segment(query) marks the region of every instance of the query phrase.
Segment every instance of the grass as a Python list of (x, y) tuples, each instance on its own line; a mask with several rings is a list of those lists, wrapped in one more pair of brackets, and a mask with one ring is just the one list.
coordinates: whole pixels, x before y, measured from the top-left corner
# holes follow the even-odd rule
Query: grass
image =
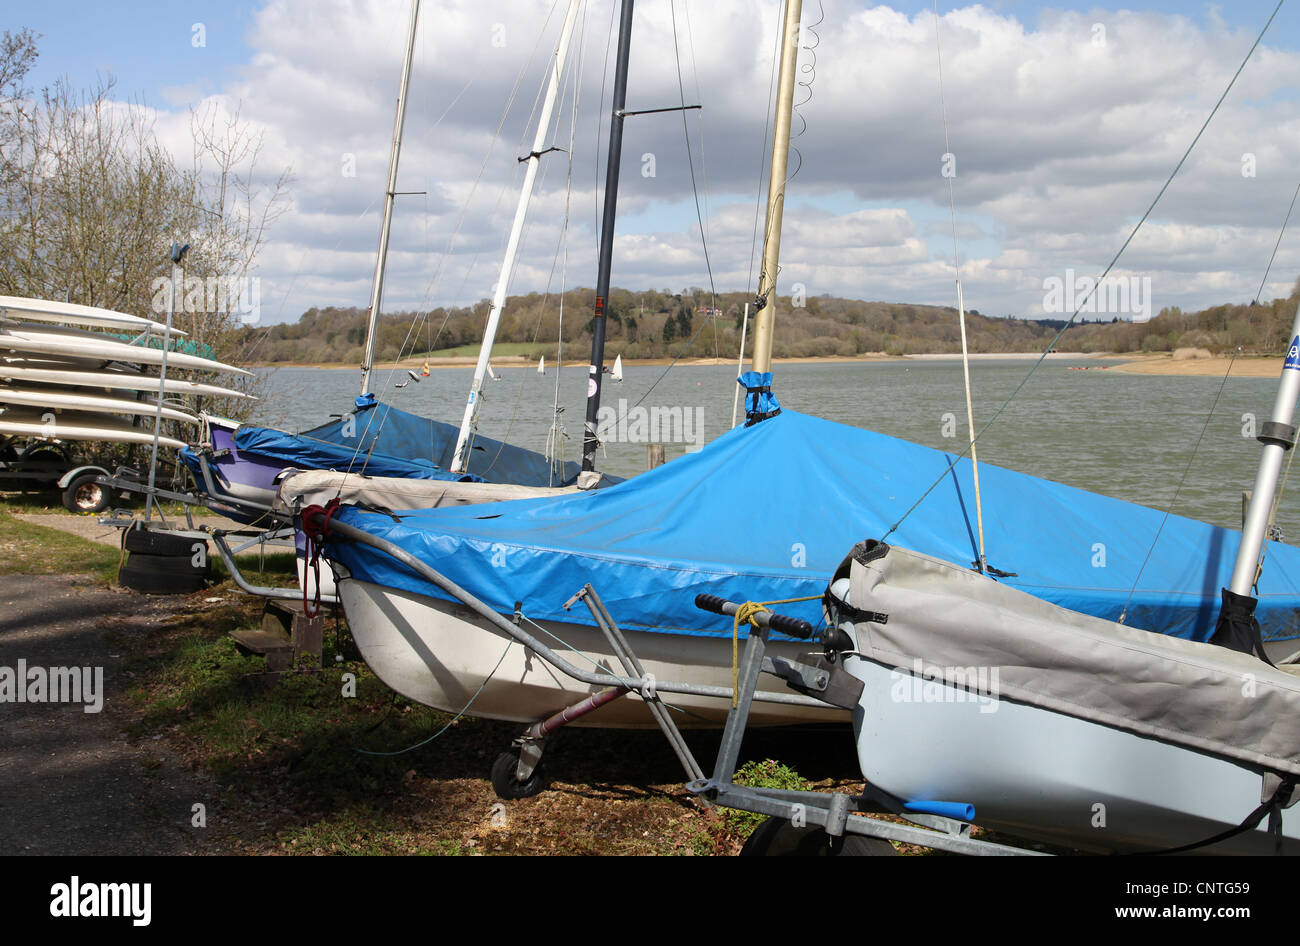
[[(268, 552), (262, 555), (242, 554), (237, 557), (239, 568), (245, 579), (251, 584), (273, 587), (294, 587), (298, 585), (296, 553), (290, 552)], [(214, 549), (210, 559), (213, 581), (218, 585), (230, 580), (229, 571)]]
[[(89, 516), (107, 515), (114, 509), (134, 510), (143, 515), (144, 502), (134, 494), (127, 498), (115, 495), (108, 510), (102, 513), (72, 513), (63, 505), (60, 490), (44, 490), (34, 492), (0, 491), (0, 506), (15, 512), (34, 514), (59, 514)], [(184, 520), (185, 506), (179, 503), (161, 503), (155, 504), (155, 515), (160, 513), (169, 519)], [(195, 516), (208, 516), (219, 515), (204, 507), (191, 506), (191, 514)]]
[(90, 574), (107, 585), (116, 575), (121, 553), (114, 548), (56, 530), (32, 524), (17, 518), (13, 513), (31, 511), (23, 506), (14, 509), (7, 501), (0, 508), (0, 574), (21, 575)]
[[(0, 574), (90, 574), (103, 584), (113, 584), (123, 555), (121, 550), (62, 531), (22, 520), (16, 515), (33, 514), (75, 515), (62, 508), (55, 494), (15, 494), (0, 495)], [(297, 584), (296, 556), (293, 552), (275, 551), (260, 555), (241, 555), (239, 559), (241, 570), (249, 582), (276, 587), (291, 587)], [(229, 581), (229, 573), (214, 549), (210, 554), (214, 586)], [(163, 507), (164, 514), (183, 525), (183, 507)], [(202, 515), (206, 510), (198, 510), (195, 514)]]
[[(737, 771), (733, 780), (735, 784), (750, 787), (800, 791), (811, 790), (811, 784), (792, 768), (771, 759), (752, 761), (741, 766)], [(745, 839), (767, 818), (763, 815), (739, 810), (726, 810), (723, 814), (723, 821), (733, 832)]]

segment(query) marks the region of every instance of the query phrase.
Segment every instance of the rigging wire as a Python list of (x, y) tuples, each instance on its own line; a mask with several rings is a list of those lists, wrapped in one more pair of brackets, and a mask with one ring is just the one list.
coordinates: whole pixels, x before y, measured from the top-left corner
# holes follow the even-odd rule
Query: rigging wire
[[(987, 569), (987, 562), (981, 492), (973, 413), (973, 400), (970, 377), (970, 366), (963, 292), (957, 221), (955, 207), (954, 172), (946, 176), (950, 208), (954, 254), (953, 262), (958, 308), (968, 430), (977, 524), (978, 543), (976, 569), (984, 574)], [(944, 89), (940, 32), (941, 24), (937, 1), (934, 0), (934, 12), (937, 70), (944, 139), (945, 161), (951, 154), (948, 119)]]
[[(539, 32), (529, 55), (517, 74), (506, 103), (478, 172), (463, 204), (444, 251), (426, 288), (425, 302), (429, 302), (434, 287), (440, 279), (442, 271), (466, 218), (470, 204), (486, 171), (492, 155), (502, 136), (503, 129), (526, 75), (540, 48), (545, 31), (544, 27)], [(407, 355), (408, 347), (418, 335), (423, 321), (431, 312), (421, 311), (412, 322), (398, 351), (398, 362)], [(386, 413), (367, 450), (365, 459), (359, 472), (364, 473), (388, 418)], [(387, 391), (392, 389), (398, 368), (396, 364), (388, 373), (383, 389)], [(476, 252), (462, 282), (461, 293), (480, 254)], [(364, 434), (354, 450), (353, 463), (358, 457), (364, 444)], [(546, 24), (550, 21), (558, 4), (557, 0), (547, 17)], [(367, 419), (366, 435), (373, 423), (373, 415)], [(448, 307), (443, 322), (444, 328), (452, 310)], [(498, 194), (497, 204), (498, 208), (504, 192), (504, 186)]]
[[(439, 282), (448, 259), (453, 255), (452, 249), (464, 224), (470, 206), (489, 165), (493, 153), (502, 136), (503, 129), (527, 74), (539, 50), (545, 31), (544, 27), (538, 33), (532, 49), (518, 72), (479, 169), (466, 196), (445, 247), (424, 292), (424, 303), (428, 305)], [(422, 322), (432, 314), (433, 308), (420, 312), (399, 349), (399, 359), (405, 356), (415, 334), (419, 331)], [(441, 335), (451, 314), (451, 308), (447, 307), (443, 322), (435, 339)], [(474, 265), (472, 261), (457, 295), (462, 293)], [(555, 9), (554, 4), (545, 22), (549, 23)], [(394, 371), (390, 369), (390, 383)], [(472, 259), (477, 260), (479, 253)], [(501, 198), (499, 193), (497, 206)]]
[[(717, 296), (708, 244), (707, 231), (701, 206), (689, 131), (689, 123), (686, 108), (676, 13), (676, 0), (671, 0), (670, 11), (673, 34), (673, 43), (680, 100), (683, 132), (697, 220), (710, 290), (710, 309), (717, 310)], [(701, 174), (703, 174), (703, 135), (701, 131)], [(698, 94), (698, 72), (697, 74), (697, 96)]]
[[(569, 245), (568, 232), (571, 215), (572, 191), (575, 164), (573, 156), (578, 124), (578, 104), (585, 65), (585, 42), (580, 42), (580, 50), (575, 69), (574, 92), (571, 108), (569, 131), (569, 145), (564, 210), (560, 238), (563, 249), (561, 264), (561, 280), (557, 328), (555, 378), (552, 408), (552, 424), (548, 430), (545, 456), (549, 464), (548, 484), (554, 485), (564, 463), (562, 447), (566, 432), (558, 420), (563, 409), (559, 405), (563, 365), (564, 312), (568, 284), (567, 275)], [(585, 39), (587, 7), (584, 5), (580, 36)]]
[[(1152, 201), (1068, 320), (1056, 334), (1020, 382), (992, 416), (971, 439), (972, 444), (987, 432), (1017, 396), (1059, 341), (1091, 299), (1151, 214), (1188, 158), (1261, 42), (1285, 0), (1279, 1), (1207, 117)], [(970, 449), (969, 445), (953, 457), (945, 469), (889, 529), (882, 537), (881, 542), (894, 533), (911, 514), (948, 476), (958, 461)]]
[(1258, 291), (1255, 297), (1255, 302), (1258, 303), (1260, 295), (1262, 294), (1267, 280), (1268, 275), (1283, 237), (1296, 202), (1297, 196), (1300, 196), (1300, 184), (1298, 184), (1292, 199), (1271, 255)]
[[(573, 132), (571, 124), (567, 164), (570, 172), (566, 181), (566, 210), (543, 296), (533, 334), (535, 344), (549, 302), (557, 265), (562, 251), (567, 255), (567, 245), (565, 241), (567, 234), (568, 205), (571, 196)], [(508, 445), (529, 378), (529, 372), (525, 369), (522, 373), (505, 431), (502, 435), (496, 453), (483, 469), (482, 474), (490, 473)], [(573, 107), (575, 116), (581, 88), (579, 73), (581, 59), (580, 54), (569, 68), (568, 75), (574, 78)], [(521, 242), (521, 246), (527, 243), (527, 235), (534, 221), (530, 218), (525, 228), (525, 234)], [(542, 168), (539, 189), (544, 190), (547, 168)], [(471, 433), (471, 448), (478, 431), (476, 427)], [(563, 282), (562, 278), (561, 299), (562, 305)]]
[(495, 675), (509, 652), (516, 642), (512, 640), (507, 643), (505, 649), (492, 670), (462, 709), (435, 733), (427, 738), (415, 744), (399, 750), (391, 751), (380, 751), (368, 750), (354, 747), (354, 752), (363, 755), (384, 757), (401, 755), (427, 745), (440, 737), (466, 714)]
[(763, 191), (763, 182), (766, 175), (768, 152), (768, 137), (771, 130), (773, 114), (773, 101), (777, 79), (782, 30), (780, 17), (781, 11), (779, 5), (777, 10), (778, 18), (775, 34), (769, 78), (769, 96), (765, 112), (764, 129), (759, 149), (760, 165), (756, 187), (755, 210), (751, 241), (751, 253), (746, 294), (752, 296), (755, 291), (755, 256), (759, 241), (758, 237), (760, 215), (765, 203)]
[[(710, 309), (717, 311), (717, 292), (710, 260), (704, 214), (701, 209), (700, 189), (696, 177), (685, 108), (684, 83), (681, 68), (680, 47), (677, 36), (675, 1), (670, 4), (672, 21), (673, 39), (680, 99), (682, 106), (683, 125), (694, 203), (710, 288)], [(639, 397), (614, 423), (618, 424), (634, 409), (644, 402), (682, 358), (692, 350), (696, 341), (707, 326), (714, 325), (714, 316), (705, 319), (678, 351), (664, 370)], [(701, 160), (701, 176), (703, 176), (703, 154)], [(696, 77), (698, 89), (698, 71)]]
[(1171, 498), (1164, 511), (1162, 518), (1141, 565), (1136, 574), (1123, 608), (1115, 623), (1124, 624), (1128, 610), (1143, 573), (1152, 555), (1191, 470), (1200, 446), (1208, 429), (1231, 372), (1235, 359), (1242, 349), (1238, 346), (1230, 359), (1218, 390), (1204, 421), (1199, 435), (1193, 447), (1186, 466)]
[[(686, 23), (686, 35), (692, 73), (694, 78), (696, 102), (703, 102), (703, 96), (700, 84), (698, 63), (695, 52), (689, 0), (684, 0), (683, 6)], [(701, 110), (699, 121), (700, 127), (701, 176), (704, 194), (704, 224), (702, 231), (705, 240), (709, 239), (707, 226), (710, 219), (705, 142), (705, 127)], [(710, 323), (713, 327), (715, 358), (720, 358), (720, 350), (717, 327), (717, 321), (714, 317)], [(716, 313), (720, 311), (715, 300), (713, 307)]]

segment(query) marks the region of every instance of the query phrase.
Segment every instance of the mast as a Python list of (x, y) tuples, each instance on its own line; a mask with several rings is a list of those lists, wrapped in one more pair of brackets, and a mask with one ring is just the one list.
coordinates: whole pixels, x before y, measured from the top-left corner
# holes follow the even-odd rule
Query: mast
[(1300, 395), (1300, 307), (1298, 307), (1292, 330), (1292, 338), (1281, 374), (1278, 390), (1270, 421), (1262, 425), (1258, 438), (1264, 445), (1259, 467), (1248, 509), (1229, 590), (1235, 595), (1250, 596), (1256, 580), (1258, 565), (1267, 536), (1267, 530), (1283, 458), (1296, 441), (1296, 428), (1292, 425), (1297, 399)]
[(596, 430), (602, 378), (606, 319), (605, 309), (609, 288), (625, 108), (627, 75), (634, 0), (622, 0), (621, 7), (609, 145), (605, 186), (595, 305), (592, 327), (592, 349), (583, 448), (582, 471), (593, 471), (598, 444)]
[(781, 233), (793, 105), (793, 98), (799, 41), (798, 32), (801, 13), (801, 0), (787, 0), (783, 30), (782, 52), (779, 72), (777, 106), (773, 134), (770, 168), (769, 191), (764, 232), (764, 250), (756, 306), (752, 370), (761, 373), (770, 372)]
[(488, 370), (488, 363), (501, 315), (541, 157), (545, 151), (554, 105), (557, 97), (566, 55), (581, 0), (570, 0), (556, 52), (546, 93), (531, 151), (527, 157), (525, 177), (489, 314), (451, 465), (451, 472), (465, 472), (468, 463), (469, 441), (476, 422), (483, 382)]
[(370, 393), (370, 380), (374, 358), (378, 320), (393, 209), (396, 193), (398, 165), (405, 117), (407, 96), (414, 53), (419, 6), (419, 0), (412, 0), (406, 50), (397, 106), (385, 197), (385, 206), (372, 289), (364, 360), (362, 365), (361, 394), (363, 398)]

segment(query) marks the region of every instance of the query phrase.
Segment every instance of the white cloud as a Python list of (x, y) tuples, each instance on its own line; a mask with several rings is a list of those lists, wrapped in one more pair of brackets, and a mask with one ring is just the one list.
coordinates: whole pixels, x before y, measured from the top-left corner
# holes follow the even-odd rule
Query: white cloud
[[(955, 189), (967, 304), (992, 314), (1033, 313), (1042, 301), (1042, 279), (1069, 269), (1095, 273), (1109, 260), (1187, 146), (1255, 37), (1254, 33), (1155, 12), (1046, 13), (1032, 26), (982, 6), (946, 12), (941, 25), (950, 146), (958, 161)], [(781, 285), (865, 298), (951, 304), (953, 291), (933, 17), (877, 7), (831, 8), (820, 27), (811, 97), (801, 107), (800, 168), (789, 186)], [(397, 0), (272, 0), (257, 14), (247, 40), (255, 54), (214, 100), (264, 131), (263, 173), (294, 168), (293, 212), (278, 221), (262, 260), (263, 283), (291, 319), (310, 305), (364, 305), (368, 295), (408, 7)], [(385, 308), (477, 301), (491, 291), (513, 210), (531, 114), (565, 6), (542, 0), (445, 0), (423, 12), (398, 189), (428, 193), (398, 198)], [(1192, 307), (1253, 297), (1296, 182), (1294, 153), (1300, 122), (1289, 93), (1300, 81), (1300, 54), (1291, 46), (1264, 44), (1122, 263), (1124, 271), (1151, 276), (1160, 303)], [(705, 110), (688, 114), (697, 180), (708, 187), (710, 249), (719, 289), (743, 289), (749, 279), (755, 191), (760, 167), (777, 4), (718, 0), (676, 7), (685, 100)], [(637, 230), (619, 232), (613, 283), (630, 288), (706, 285), (679, 113), (628, 119), (619, 210)], [(597, 190), (606, 146), (597, 129), (612, 5), (588, 8), (571, 63), (582, 70), (570, 200), (569, 285), (594, 284)], [(669, 5), (642, 4), (635, 25), (628, 107), (663, 107), (680, 101)], [(541, 290), (551, 273), (565, 205), (566, 157), (548, 155), (513, 291)], [(1300, 269), (1300, 244), (1284, 241), (1268, 290), (1284, 293)], [(181, 144), (189, 118), (178, 110), (159, 114), (167, 140)], [(567, 149), (573, 81), (567, 83), (557, 144)], [(655, 177), (640, 174), (645, 153), (655, 154)], [(1245, 154), (1253, 155), (1256, 177), (1242, 177)], [(342, 174), (348, 156), (355, 158), (355, 178)]]

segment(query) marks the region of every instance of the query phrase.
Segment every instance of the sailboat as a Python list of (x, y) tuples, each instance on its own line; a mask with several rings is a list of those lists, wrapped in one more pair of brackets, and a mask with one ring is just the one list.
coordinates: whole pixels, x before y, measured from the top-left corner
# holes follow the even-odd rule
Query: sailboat
[[(764, 602), (809, 598), (780, 608), (795, 617), (819, 624), (826, 579), (862, 536), (881, 535), (907, 511), (921, 484), (940, 478), (940, 485), (894, 535), (895, 545), (965, 569), (978, 560), (971, 463), (946, 453), (783, 409), (771, 389), (771, 340), (795, 46), (787, 40), (783, 55), (759, 299), (753, 370), (743, 375), (747, 422), (697, 451), (602, 492), (457, 508), (381, 512), (345, 506), (333, 513), (325, 547), (354, 638), (367, 662), (385, 683), (406, 697), (445, 710), (531, 724), (593, 693), (589, 684), (566, 678), (449, 589), (455, 587), (569, 655), (575, 664), (616, 667), (617, 655), (596, 625), (565, 605), (587, 582), (596, 587), (650, 676), (727, 687), (732, 679), (732, 627), (693, 608), (695, 594)], [(1112, 622), (1126, 613), (1128, 626), (1201, 645), (1214, 635), (1219, 589), (1229, 583), (1238, 533), (985, 464), (981, 470), (988, 546), (1009, 550), (996, 585), (1049, 605)], [(1296, 640), (1300, 584), (1300, 550), (1271, 542), (1255, 613), (1267, 639)], [(750, 717), (757, 725), (848, 718), (848, 714), (825, 705), (774, 701), (782, 685), (773, 681)], [(576, 724), (619, 728), (656, 725), (635, 693), (582, 717)], [(674, 695), (688, 725), (719, 725), (727, 713), (727, 700)], [(807, 646), (778, 639), (772, 653), (789, 659)], [(800, 3), (790, 0), (784, 10), (788, 37), (799, 21)], [(1108, 549), (1106, 568), (1093, 567), (1095, 544)], [(1161, 554), (1148, 562), (1146, 554), (1158, 537)]]
[(623, 368), (621, 355), (617, 355), (611, 371), (611, 379), (616, 383), (622, 383), (623, 379)]
[[(378, 558), (370, 558), (365, 547), (330, 541), (325, 547), (357, 645), (376, 674), (398, 692), (427, 705), (459, 710), (475, 691), (473, 715), (528, 722), (588, 693), (583, 685), (548, 670), (522, 649), (508, 644), (503, 652), (501, 632), (411, 575), (396, 575)], [(612, 522), (605, 512), (613, 495), (616, 525), (625, 540), (674, 536), (670, 502), (667, 521), (660, 487), (666, 476), (693, 474), (700, 464), (689, 462), (663, 467), (597, 494), (583, 494), (482, 507), (423, 510), (413, 516), (468, 512), (476, 524), (553, 509), (580, 533), (592, 529), (576, 544), (614, 567), (618, 543), (601, 531)], [(602, 377), (605, 303), (609, 288), (633, 2), (622, 0), (598, 273), (583, 460), (584, 471), (592, 471), (598, 443), (595, 433)], [(759, 290), (773, 302), (797, 52), (793, 39), (801, 5), (795, 0), (787, 5), (777, 124), (773, 137), (765, 263)], [(681, 624), (682, 636), (647, 636), (637, 647), (648, 673), (712, 682), (723, 674), (729, 658), (711, 632), (694, 633)], [(488, 595), (477, 585), (490, 576), (477, 561), (463, 577), (492, 607), (510, 609), (505, 599), (527, 605), (532, 618), (595, 663), (607, 665), (612, 655), (594, 627), (569, 621), (554, 599), (547, 601), (545, 614), (533, 610), (541, 603), (530, 593), (511, 598), (510, 581)], [(562, 592), (572, 571), (559, 578), (567, 556), (546, 552), (550, 539), (535, 533), (497, 546), (501, 577), (518, 574), (545, 581), (548, 600)], [(839, 714), (809, 699), (800, 704), (773, 700), (770, 691), (754, 714), (760, 723), (832, 719)], [(627, 727), (653, 724), (642, 707), (617, 700), (589, 718), (596, 725)], [(712, 701), (682, 697), (678, 705), (700, 723), (717, 725), (726, 709)], [(645, 492), (657, 497), (647, 523), (645, 509), (635, 509)], [(431, 536), (447, 523), (422, 522), (415, 531)], [(352, 525), (357, 509), (344, 506), (336, 515)], [(430, 558), (443, 568), (449, 559), (437, 552)], [(499, 674), (490, 670), (500, 657)], [(672, 485), (672, 497), (685, 495)], [(662, 547), (648, 554), (662, 557)], [(655, 591), (655, 602), (667, 600)], [(739, 495), (729, 486), (726, 496)]]

